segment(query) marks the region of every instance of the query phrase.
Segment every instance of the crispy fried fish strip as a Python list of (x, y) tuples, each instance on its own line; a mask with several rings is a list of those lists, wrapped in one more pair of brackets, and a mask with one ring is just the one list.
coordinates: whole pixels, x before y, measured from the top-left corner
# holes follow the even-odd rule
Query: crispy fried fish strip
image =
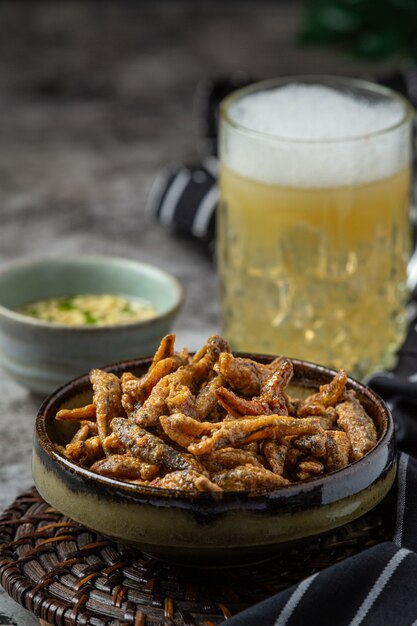
[[(202, 386), (195, 400), (195, 418), (202, 421), (214, 411), (218, 402), (216, 392), (219, 388), (223, 386), (225, 381), (221, 375), (218, 375)], [(226, 352), (221, 354), (227, 354)]]
[(289, 484), (288, 480), (264, 468), (251, 465), (242, 465), (234, 468), (225, 470), (212, 474), (211, 479), (226, 491), (252, 490), (259, 489), (270, 489), (279, 488)]
[[(273, 373), (263, 384), (261, 392), (261, 397), (266, 400), (269, 406), (275, 413), (282, 414), (288, 414), (287, 405), (287, 399), (282, 395), (293, 375), (293, 366), (291, 361), (285, 359), (280, 361)], [(285, 413), (281, 413), (280, 411), (285, 411)]]
[[(341, 369), (328, 384), (320, 386), (319, 392), (311, 395), (305, 399), (297, 409), (297, 415), (300, 417), (304, 417), (308, 414), (313, 414), (315, 405), (319, 405), (325, 408), (332, 406), (334, 407), (342, 398), (344, 394), (347, 378), (347, 374), (345, 370)], [(318, 411), (323, 411), (319, 407)]]
[(143, 403), (149, 396), (154, 386), (165, 376), (175, 371), (181, 366), (189, 363), (188, 351), (184, 350), (179, 354), (174, 353), (175, 334), (168, 334), (162, 339), (153, 359), (152, 363), (147, 373), (138, 378), (130, 372), (124, 373), (121, 378), (123, 395), (122, 396), (122, 403), (128, 415), (133, 412), (136, 403)]
[(217, 335), (213, 335), (208, 338), (206, 343), (194, 356), (192, 360), (193, 363), (196, 363), (206, 358), (211, 362), (211, 369), (218, 360), (221, 354), (230, 352), (230, 346), (221, 336)]
[(159, 381), (166, 376), (174, 372), (183, 364), (183, 360), (177, 355), (163, 359), (157, 362), (153, 368), (148, 371), (145, 375), (139, 378), (128, 372), (123, 373), (121, 378), (122, 392), (123, 390), (122, 401), (123, 406), (129, 415), (133, 412), (136, 403), (143, 403), (149, 396), (152, 390)]
[(256, 416), (262, 414), (268, 414), (270, 411), (266, 402), (259, 398), (254, 398), (250, 400), (236, 395), (233, 391), (228, 389), (225, 387), (220, 387), (216, 393), (217, 400), (229, 414), (236, 418), (240, 418), (244, 415), (252, 415)]
[[(199, 353), (194, 357), (191, 365), (187, 370), (190, 376), (196, 379), (197, 383), (201, 383), (203, 380), (207, 380), (211, 374), (215, 364), (218, 360), (221, 353), (230, 351), (230, 347), (226, 341), (221, 337), (217, 335), (209, 336), (206, 346), (204, 348), (204, 354), (200, 358), (196, 358)], [(186, 380), (182, 380), (183, 384), (187, 384)]]
[[(296, 437), (287, 437), (282, 440), (288, 442), (289, 445), (285, 462), (285, 470), (290, 473), (293, 474), (298, 467), (299, 462), (305, 457), (305, 453), (293, 446), (293, 442)], [(306, 417), (302, 419), (307, 419)]]
[(323, 463), (317, 460), (313, 459), (307, 459), (299, 463), (299, 467), (298, 471), (296, 475), (299, 480), (306, 480), (314, 477), (323, 474), (324, 470)]
[(80, 427), (87, 426), (88, 426), (89, 432), (89, 436), (94, 436), (98, 435), (98, 430), (97, 423), (93, 421), (86, 420), (80, 422)]
[(263, 364), (248, 358), (236, 357), (232, 354), (228, 352), (223, 352), (220, 356), (214, 368), (234, 390), (239, 392), (246, 396), (252, 397), (260, 394), (263, 385), (265, 381), (271, 374), (282, 360), (282, 358), (278, 358), (269, 364)]
[(376, 445), (377, 439), (377, 434), (374, 422), (366, 412), (359, 400), (351, 394), (348, 401), (341, 403), (336, 406), (336, 410), (338, 415), (338, 424), (346, 433), (350, 441), (351, 447), (351, 460), (357, 460), (361, 458)]
[(142, 406), (136, 406), (132, 414), (132, 417), (136, 424), (144, 428), (148, 428), (157, 425), (160, 416), (168, 413), (167, 400), (170, 390), (169, 381), (170, 375), (161, 380), (152, 390), (151, 394), (145, 401)]
[(113, 432), (104, 440), (103, 444), (106, 450), (108, 451), (109, 455), (113, 455), (117, 454), (121, 455), (126, 453), (126, 450), (123, 444), (114, 432)]
[(287, 360), (282, 360), (275, 371), (264, 381), (260, 396), (252, 398), (251, 400), (238, 396), (232, 391), (224, 387), (219, 388), (216, 394), (219, 401), (228, 412), (235, 417), (239, 417), (243, 415), (266, 415), (271, 414), (288, 415), (287, 401), (284, 394), (284, 390), (292, 376), (293, 372), (293, 367), (291, 362)]
[(89, 436), (89, 425), (85, 424), (79, 428), (69, 443), (72, 444), (82, 441), (85, 441)]
[(96, 423), (91, 421), (81, 421), (80, 426), (69, 443), (75, 443), (79, 441), (83, 441), (90, 437), (98, 435), (98, 431)]
[[(96, 416), (99, 436), (102, 442), (110, 433), (110, 423), (113, 418), (123, 416), (124, 412), (121, 401), (122, 392), (119, 378), (115, 375), (99, 369), (93, 369), (90, 373), (90, 379), (93, 389), (93, 402), (96, 407)], [(105, 447), (104, 452), (107, 454)]]
[(220, 336), (213, 336), (208, 338), (204, 353), (198, 360), (194, 357), (191, 365), (182, 367), (177, 373), (177, 376), (172, 378), (177, 381), (188, 386), (193, 393), (197, 394), (202, 384), (208, 380), (212, 374), (214, 364), (216, 363), (221, 353), (230, 349), (227, 343)]
[(100, 437), (98, 435), (85, 440), (67, 444), (65, 448), (65, 453), (68, 458), (81, 464), (88, 467), (93, 463), (103, 457), (104, 454)]
[(56, 415), (56, 419), (59, 420), (84, 421), (84, 420), (93, 421), (96, 419), (96, 408), (95, 404), (90, 404), (85, 406), (72, 409), (61, 409)]
[(170, 438), (181, 446), (186, 448), (198, 437), (202, 435), (210, 434), (217, 429), (221, 427), (221, 424), (216, 424), (209, 422), (200, 422), (190, 417), (180, 413), (176, 413), (174, 414), (161, 416), (159, 419), (161, 425), (164, 431)]
[[(152, 390), (151, 394), (145, 401), (142, 406), (136, 406), (132, 414), (136, 424), (144, 428), (152, 427), (157, 425), (160, 417), (170, 413), (172, 409), (179, 407), (185, 408), (185, 404), (189, 412), (194, 413), (193, 398), (192, 394), (188, 387), (180, 382), (186, 375), (182, 367), (178, 371), (163, 378)], [(170, 401), (171, 409), (167, 406)]]
[(290, 440), (285, 438), (279, 442), (272, 440), (266, 440), (263, 445), (262, 449), (265, 457), (272, 470), (275, 474), (282, 475), (284, 471), (285, 463), (290, 445)]
[(295, 447), (306, 454), (316, 457), (324, 457), (326, 454), (326, 445), (327, 437), (325, 431), (321, 431), (320, 433), (310, 434), (295, 438), (292, 443), (294, 447)]
[(222, 423), (220, 428), (213, 434), (209, 437), (204, 437), (199, 443), (192, 443), (188, 446), (188, 450), (195, 455), (205, 454), (217, 449), (237, 445), (241, 446), (253, 441), (272, 438), (279, 439), (285, 436), (311, 434), (323, 432), (318, 419), (313, 418), (307, 419), (297, 419), (286, 416), (268, 415), (264, 415), (256, 418), (243, 419)]
[(117, 478), (124, 478), (150, 480), (154, 479), (159, 474), (159, 468), (157, 465), (145, 463), (134, 457), (126, 455), (111, 455), (94, 463), (90, 469), (102, 475)]
[(335, 427), (337, 420), (337, 413), (335, 407), (327, 407), (322, 415), (319, 416), (320, 422), (322, 426), (325, 430), (331, 430)]
[(346, 433), (343, 431), (332, 430), (327, 432), (327, 453), (324, 461), (325, 467), (327, 472), (335, 471), (348, 465), (351, 447), (349, 439)]
[[(135, 406), (132, 414), (137, 424), (145, 428), (157, 425), (160, 416), (169, 413), (167, 402), (168, 397), (171, 396), (171, 402), (175, 395), (174, 390), (186, 387), (189, 389), (187, 403), (188, 401), (188, 411), (193, 413), (195, 417), (197, 414), (195, 408), (193, 411), (191, 396), (198, 392), (200, 385), (208, 378), (212, 371), (213, 366), (222, 350), (226, 349), (228, 345), (223, 339), (217, 336), (212, 336), (208, 341), (201, 352), (201, 356), (190, 364), (181, 366), (173, 372), (165, 376), (154, 386), (150, 395), (143, 404), (143, 406)], [(174, 410), (177, 410), (182, 407), (177, 406)]]
[(166, 467), (173, 470), (178, 470), (193, 469), (204, 474), (205, 470), (199, 461), (190, 455), (179, 452), (165, 443), (158, 437), (147, 432), (135, 424), (132, 420), (115, 418), (112, 422), (111, 426), (117, 436), (130, 453), (132, 455), (139, 458), (148, 463)]
[(312, 402), (308, 402), (308, 398), (304, 400), (299, 400), (293, 401), (293, 405), (294, 415), (297, 417), (320, 417), (324, 415), (326, 408), (321, 404)]
[(162, 339), (159, 346), (154, 355), (150, 369), (153, 369), (158, 362), (170, 357), (174, 357), (174, 350), (176, 335), (174, 334), (166, 334)]
[(186, 385), (174, 382), (170, 386), (169, 393), (166, 402), (169, 413), (181, 413), (193, 418), (197, 415), (196, 406), (196, 399), (190, 390)]
[(298, 417), (318, 417), (322, 426), (325, 430), (329, 430), (333, 429), (337, 421), (337, 413), (334, 406), (325, 407), (321, 404), (313, 404), (315, 403), (307, 404), (299, 401), (294, 404), (294, 410), (292, 414)]
[(207, 477), (193, 470), (185, 469), (187, 470), (176, 471), (168, 474), (161, 478), (157, 478), (150, 483), (150, 486), (162, 488), (186, 491), (215, 492), (220, 492), (222, 491), (221, 487), (214, 483)]
[(259, 467), (263, 467), (258, 456), (251, 451), (233, 448), (222, 448), (224, 449), (214, 451), (200, 459), (210, 473), (221, 471), (225, 469), (230, 469), (242, 465), (252, 464)]

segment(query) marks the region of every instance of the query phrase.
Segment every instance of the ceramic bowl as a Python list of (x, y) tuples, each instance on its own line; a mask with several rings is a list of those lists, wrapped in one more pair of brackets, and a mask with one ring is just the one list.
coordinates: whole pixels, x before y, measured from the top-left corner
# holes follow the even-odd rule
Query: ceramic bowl
[[(352, 379), (348, 379), (347, 388), (355, 390), (375, 423), (379, 437), (376, 447), (360, 460), (334, 473), (276, 490), (247, 492), (192, 493), (145, 487), (101, 476), (70, 461), (62, 455), (56, 445), (67, 443), (76, 429), (76, 425), (55, 421), (54, 416), (59, 409), (81, 406), (91, 401), (91, 388), (87, 377), (81, 377), (64, 386), (45, 401), (37, 416), (33, 456), (33, 474), (37, 488), (45, 500), (69, 517), (102, 534), (137, 547), (154, 557), (173, 562), (204, 566), (238, 564), (263, 560), (272, 556), (290, 542), (298, 542), (343, 525), (369, 511), (387, 494), (394, 480), (396, 469), (393, 423), (389, 410), (373, 391)], [(295, 374), (291, 392), (303, 393), (329, 381), (336, 372), (320, 366), (293, 359)], [(134, 360), (105, 368), (119, 375), (126, 370), (138, 374), (145, 372), (150, 364), (150, 360)], [(271, 357), (244, 355), (265, 362), (271, 361)]]
[[(45, 395), (71, 379), (101, 364), (148, 355), (154, 352), (162, 336), (168, 332), (181, 306), (183, 297), (182, 288), (175, 278), (156, 267), (130, 260), (103, 256), (81, 256), (76, 258), (48, 258), (16, 262), (0, 271), (0, 365), (8, 374), (33, 391)], [(148, 320), (102, 327), (72, 327), (45, 322), (16, 312), (23, 305), (41, 299), (84, 293), (112, 293), (144, 298), (152, 304), (157, 312), (156, 316)]]

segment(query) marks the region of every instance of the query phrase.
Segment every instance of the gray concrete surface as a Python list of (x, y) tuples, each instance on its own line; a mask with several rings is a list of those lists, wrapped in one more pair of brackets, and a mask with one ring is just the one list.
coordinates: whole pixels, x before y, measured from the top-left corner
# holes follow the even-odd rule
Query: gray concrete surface
[[(0, 268), (15, 259), (44, 255), (95, 253), (118, 255), (152, 263), (175, 274), (186, 288), (186, 303), (176, 326), (179, 344), (197, 348), (208, 334), (219, 329), (215, 271), (211, 261), (197, 246), (169, 234), (144, 215), (145, 197), (158, 170), (167, 162), (199, 159), (201, 146), (195, 126), (194, 98), (199, 81), (241, 71), (258, 78), (299, 73), (368, 74), (375, 68), (359, 67), (331, 53), (296, 48), (294, 38), (300, 19), (300, 4), (295, 1), (268, 3), (231, 2), (57, 3), (18, 3), (10, 1), (0, 4)], [(21, 491), (32, 484), (30, 468), (31, 441), (35, 414), (41, 401), (0, 372), (0, 506), (2, 510)], [(0, 592), (0, 623), (24, 626), (38, 622)]]

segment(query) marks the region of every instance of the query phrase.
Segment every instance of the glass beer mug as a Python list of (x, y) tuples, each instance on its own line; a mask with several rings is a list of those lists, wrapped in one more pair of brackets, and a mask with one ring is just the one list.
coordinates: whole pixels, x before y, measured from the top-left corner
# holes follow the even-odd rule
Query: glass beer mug
[(373, 371), (392, 366), (406, 331), (407, 265), (410, 253), (411, 126), (412, 110), (408, 102), (393, 91), (367, 82), (340, 78), (297, 77), (292, 79), (267, 81), (244, 88), (227, 97), (221, 105), (220, 146), (220, 199), (217, 224), (217, 247), (223, 332), (234, 349), (302, 358), (337, 368), (345, 367), (351, 375), (361, 378)]

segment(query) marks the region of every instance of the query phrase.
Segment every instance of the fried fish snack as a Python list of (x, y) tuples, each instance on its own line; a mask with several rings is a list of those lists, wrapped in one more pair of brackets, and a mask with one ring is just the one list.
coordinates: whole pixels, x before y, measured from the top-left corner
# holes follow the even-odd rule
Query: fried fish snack
[(126, 454), (126, 449), (120, 440), (114, 432), (113, 432), (104, 440), (103, 444), (109, 455), (120, 454)]
[(103, 457), (104, 453), (100, 436), (95, 436), (87, 439), (69, 443), (65, 448), (65, 453), (68, 458), (79, 463), (84, 466), (89, 467), (98, 460)]
[(124, 454), (122, 455), (112, 455), (95, 462), (90, 469), (105, 476), (134, 479), (152, 480), (159, 474), (159, 466), (146, 463), (134, 457)]
[(203, 438), (200, 442), (191, 444), (187, 447), (188, 451), (196, 455), (205, 454), (214, 450), (233, 445), (241, 446), (254, 441), (273, 438), (278, 439), (290, 435), (301, 435), (318, 433), (323, 431), (317, 418), (312, 418), (298, 419), (285, 416), (271, 415), (260, 416), (255, 419), (241, 419), (224, 423), (212, 436)]
[(167, 474), (161, 478), (156, 479), (150, 483), (150, 486), (169, 489), (180, 490), (196, 490), (202, 492), (221, 492), (222, 488), (203, 475), (193, 470), (182, 470)]
[(264, 468), (249, 464), (218, 472), (212, 475), (212, 480), (220, 486), (223, 490), (231, 491), (246, 490), (269, 489), (279, 488), (288, 485), (289, 481), (283, 477), (272, 472)]
[(158, 348), (155, 353), (150, 368), (150, 372), (155, 367), (157, 363), (167, 358), (175, 356), (175, 350), (174, 352), (176, 335), (172, 333), (163, 337)]
[(170, 387), (166, 402), (169, 414), (178, 412), (193, 418), (197, 414), (196, 405), (196, 398), (192, 393), (188, 386), (180, 383), (173, 382)]
[(71, 409), (61, 409), (56, 415), (56, 420), (75, 421), (80, 421), (85, 420), (94, 421), (96, 418), (96, 404), (88, 404), (87, 406)]
[(159, 380), (166, 375), (176, 370), (180, 365), (185, 363), (186, 361), (174, 353), (175, 334), (168, 334), (162, 339), (147, 373), (139, 378), (134, 375), (130, 372), (123, 373), (121, 377), (122, 392), (122, 403), (127, 413), (132, 412), (136, 403), (144, 401), (149, 395), (152, 389)]
[(284, 437), (280, 442), (269, 440), (265, 441), (263, 447), (263, 453), (272, 471), (276, 474), (283, 475), (284, 471), (285, 463), (290, 445), (290, 439)]
[(327, 432), (326, 452), (327, 452), (324, 462), (326, 471), (329, 472), (335, 471), (348, 465), (351, 447), (349, 439), (344, 431), (331, 430)]
[(321, 386), (319, 392), (311, 395), (302, 403), (298, 409), (297, 413), (300, 417), (304, 417), (308, 414), (312, 414), (312, 411), (323, 412), (326, 408), (335, 406), (342, 398), (345, 391), (345, 387), (347, 379), (347, 374), (345, 370), (341, 369), (329, 383)]
[(200, 436), (210, 434), (217, 429), (221, 428), (221, 424), (216, 424), (209, 422), (200, 422), (186, 415), (179, 413), (174, 413), (176, 414), (161, 416), (160, 419), (160, 423), (165, 433), (169, 436), (171, 440), (186, 448)]
[(223, 352), (220, 355), (217, 363), (214, 368), (225, 380), (232, 389), (248, 397), (252, 397), (260, 394), (262, 386), (265, 381), (282, 361), (281, 356), (267, 365), (260, 363), (248, 358), (236, 357), (229, 352)]
[(120, 380), (116, 375), (97, 369), (93, 369), (90, 373), (90, 379), (93, 389), (93, 403), (96, 408), (96, 416), (99, 436), (102, 443), (110, 433), (110, 423), (113, 418), (119, 416), (124, 415), (124, 411), (121, 401), (122, 393)]
[(123, 392), (122, 397), (122, 402), (123, 406), (128, 413), (132, 411), (137, 402), (144, 402), (149, 396), (152, 390), (159, 381), (169, 374), (174, 373), (183, 363), (179, 357), (172, 356), (159, 361), (149, 371), (149, 372), (140, 378), (135, 377), (132, 373), (122, 373), (121, 382)]
[(341, 369), (331, 381), (304, 398), (295, 397), (288, 392), (293, 373), (293, 363), (285, 357), (279, 357), (268, 364), (233, 355), (227, 342), (218, 335), (210, 336), (205, 345), (191, 357), (187, 349), (175, 352), (175, 334), (164, 336), (147, 371), (141, 377), (126, 371), (121, 377), (95, 368), (90, 373), (93, 394), (92, 402), (84, 407), (60, 410), (56, 416), (57, 420), (80, 423), (69, 444), (59, 448), (69, 459), (102, 475), (148, 487), (197, 492), (245, 491), (283, 488), (288, 485), (336, 471), (359, 459), (376, 445), (377, 435), (375, 424), (355, 394), (346, 389), (347, 373)]
[(205, 458), (200, 457), (202, 464), (208, 469), (210, 473), (221, 471), (225, 469), (231, 469), (237, 466), (251, 464), (259, 467), (263, 467), (261, 460), (262, 458), (252, 452), (253, 451), (237, 448), (222, 448), (224, 449), (214, 451), (204, 457)]
[[(222, 349), (230, 349), (221, 337), (211, 336), (202, 351), (199, 359), (194, 358), (191, 363), (181, 365), (174, 372), (168, 373), (155, 383), (149, 396), (142, 404), (135, 404), (132, 414), (137, 424), (145, 429), (156, 425), (160, 416), (171, 413), (168, 404), (174, 405), (175, 412), (185, 408), (184, 402), (187, 402), (186, 412), (196, 415), (198, 411), (194, 408), (196, 400), (193, 396), (197, 393), (201, 385), (206, 382), (213, 370), (213, 366), (216, 362)], [(182, 388), (183, 397), (178, 394)], [(124, 406), (130, 406), (126, 400)], [(155, 367), (164, 362), (160, 361)], [(179, 405), (182, 400), (183, 406)]]
[(165, 443), (158, 437), (142, 429), (129, 419), (117, 418), (112, 421), (112, 428), (114, 432), (130, 453), (148, 463), (164, 467), (173, 470), (195, 469), (204, 473), (204, 468), (200, 465), (199, 461), (188, 454), (180, 452)]
[(316, 457), (325, 457), (327, 449), (326, 447), (327, 437), (326, 431), (322, 430), (318, 433), (303, 435), (294, 439), (292, 443), (294, 447), (307, 454)]
[(350, 458), (355, 461), (361, 458), (376, 445), (377, 439), (377, 432), (373, 421), (367, 414), (364, 408), (356, 397), (351, 394), (349, 400), (338, 405), (336, 409), (338, 416), (338, 424), (346, 433), (349, 439), (351, 446)]
[(170, 375), (168, 375), (158, 382), (152, 390), (149, 396), (142, 405), (136, 404), (130, 415), (134, 420), (137, 425), (143, 428), (149, 428), (157, 425), (160, 417), (168, 413), (167, 400), (170, 391), (168, 379)]
[(81, 441), (85, 441), (89, 436), (89, 426), (86, 424), (81, 425), (80, 423), (80, 427), (73, 437), (69, 443), (73, 444), (77, 443)]
[(219, 401), (228, 412), (235, 417), (254, 415), (266, 415), (271, 414), (284, 415), (288, 415), (287, 399), (285, 395), (284, 390), (293, 375), (293, 367), (291, 362), (287, 360), (283, 360), (279, 362), (276, 370), (271, 373), (262, 383), (260, 395), (251, 399), (247, 399), (243, 397), (237, 396), (234, 392), (223, 387), (219, 388), (216, 394)]
[(299, 467), (296, 476), (300, 481), (309, 479), (319, 475), (323, 474), (324, 470), (323, 464), (319, 461), (315, 459), (307, 459), (299, 463)]
[[(217, 390), (225, 385), (225, 381), (221, 375), (217, 375), (202, 386), (195, 400), (195, 419), (204, 420), (208, 417), (212, 416), (213, 418), (217, 418), (217, 413), (213, 414), (215, 411), (217, 403), (218, 403)], [(229, 353), (221, 353), (225, 355)]]

